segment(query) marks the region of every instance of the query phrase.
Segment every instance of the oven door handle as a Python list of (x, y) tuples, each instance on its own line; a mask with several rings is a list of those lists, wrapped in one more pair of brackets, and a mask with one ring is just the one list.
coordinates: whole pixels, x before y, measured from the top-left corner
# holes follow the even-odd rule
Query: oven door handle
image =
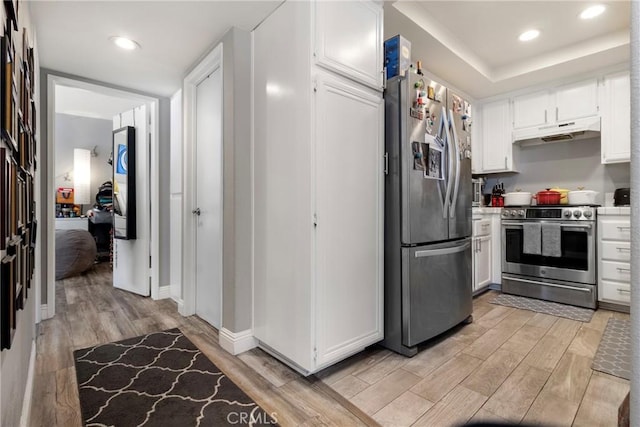
[[(589, 229), (593, 228), (591, 224), (561, 224), (559, 225), (563, 228), (574, 228)], [(525, 223), (519, 222), (503, 222), (503, 226), (507, 227), (512, 226), (521, 226), (525, 225)]]
[(575, 287), (544, 282), (531, 280), (522, 279), (506, 275), (503, 275), (503, 278), (515, 281), (527, 283), (552, 287), (559, 288), (574, 290), (591, 293), (592, 291), (591, 289), (587, 288)]

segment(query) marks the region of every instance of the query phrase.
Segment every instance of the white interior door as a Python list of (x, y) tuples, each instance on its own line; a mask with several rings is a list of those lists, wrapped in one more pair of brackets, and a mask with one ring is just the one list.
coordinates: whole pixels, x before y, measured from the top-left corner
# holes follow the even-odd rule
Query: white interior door
[(220, 328), (221, 322), (222, 256), (222, 74), (219, 67), (206, 78), (196, 87), (196, 142), (195, 146), (196, 184), (196, 248), (196, 314), (216, 328)]
[(151, 284), (150, 273), (151, 218), (150, 211), (150, 145), (149, 111), (147, 106), (143, 105), (134, 109), (121, 113), (113, 118), (113, 130), (119, 129), (125, 126), (131, 126), (135, 128), (136, 169), (135, 173), (136, 201), (136, 239), (128, 240), (114, 239), (113, 258), (113, 283), (114, 287), (149, 297)]

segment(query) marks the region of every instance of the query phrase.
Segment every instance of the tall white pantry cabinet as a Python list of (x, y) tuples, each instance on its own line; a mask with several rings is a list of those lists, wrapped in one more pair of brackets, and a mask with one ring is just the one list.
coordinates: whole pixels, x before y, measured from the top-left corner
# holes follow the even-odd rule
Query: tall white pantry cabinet
[(355, 353), (383, 338), (383, 252), (384, 132), (382, 25), (383, 13), (381, 4), (372, 1), (322, 2), (291, 1), (283, 4), (253, 31), (254, 138), (254, 335), (260, 346), (304, 374), (313, 373)]

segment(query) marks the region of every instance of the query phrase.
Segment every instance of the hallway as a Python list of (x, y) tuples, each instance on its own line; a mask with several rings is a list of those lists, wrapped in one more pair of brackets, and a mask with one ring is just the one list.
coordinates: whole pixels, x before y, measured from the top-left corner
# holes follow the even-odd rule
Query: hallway
[[(69, 427), (82, 425), (73, 357), (74, 350), (177, 327), (241, 388), (268, 412), (276, 412), (280, 425), (315, 425), (319, 424), (358, 425), (375, 424), (375, 422), (321, 382), (314, 378), (305, 379), (259, 350), (252, 350), (243, 356), (254, 368), (247, 366), (242, 359), (230, 355), (218, 345), (218, 331), (195, 316), (183, 317), (177, 312), (176, 303), (169, 299), (156, 301), (113, 288), (111, 284), (111, 273), (108, 263), (94, 265), (86, 274), (56, 282), (57, 315), (53, 318), (44, 321), (38, 326), (36, 364), (30, 426)], [(261, 374), (270, 378), (271, 382), (253, 370), (258, 369)], [(273, 378), (283, 379), (274, 384)]]

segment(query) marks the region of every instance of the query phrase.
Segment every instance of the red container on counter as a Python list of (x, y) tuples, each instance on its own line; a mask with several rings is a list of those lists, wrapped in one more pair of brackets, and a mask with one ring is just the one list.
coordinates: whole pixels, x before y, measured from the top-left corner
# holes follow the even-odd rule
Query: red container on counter
[(494, 207), (503, 207), (504, 205), (504, 197), (501, 195), (492, 195), (491, 200), (491, 206)]
[(534, 197), (537, 201), (537, 205), (556, 205), (560, 204), (562, 194), (560, 192), (548, 189), (545, 191), (539, 191)]

